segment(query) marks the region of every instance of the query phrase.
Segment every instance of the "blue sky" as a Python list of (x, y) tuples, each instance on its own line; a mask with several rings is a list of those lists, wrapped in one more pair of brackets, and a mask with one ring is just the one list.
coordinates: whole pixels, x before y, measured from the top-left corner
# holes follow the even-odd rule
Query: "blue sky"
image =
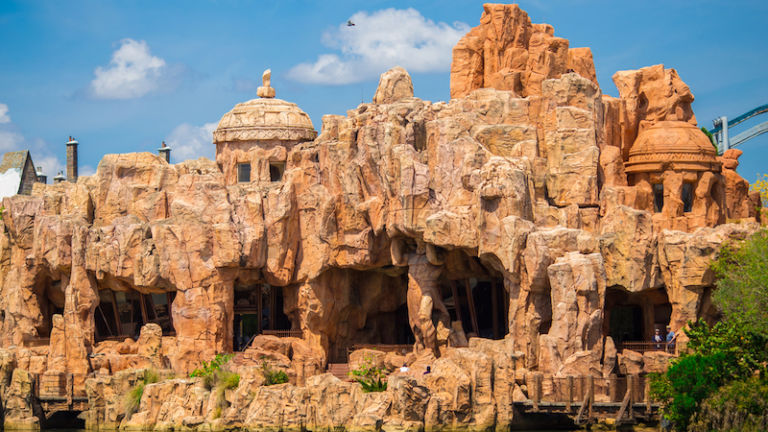
[[(285, 1), (273, 2), (236, 0), (196, 1), (110, 1), (106, 0), (32, 1), (0, 0), (0, 152), (30, 148), (37, 165), (44, 165), (50, 178), (63, 167), (66, 137), (73, 134), (80, 142), (81, 173), (93, 172), (104, 153), (155, 151), (163, 139), (173, 145), (175, 158), (214, 155), (208, 134), (223, 114), (235, 104), (255, 97), (263, 69), (272, 68), (277, 97), (295, 102), (306, 111), (319, 131), (323, 114), (342, 114), (373, 97), (379, 73), (398, 63), (412, 72), (416, 96), (433, 101), (449, 99), (450, 46), (469, 28), (478, 25), (483, 2), (450, 0), (414, 2), (371, 1)], [(520, 2), (533, 21), (553, 24), (556, 35), (569, 39), (572, 47), (591, 46), (600, 84), (604, 94), (618, 95), (611, 79), (613, 72), (661, 63), (676, 69), (695, 94), (694, 111), (700, 124), (712, 128), (711, 120), (719, 115), (736, 116), (756, 106), (768, 103), (768, 1), (587, 1), (541, 0)], [(750, 182), (768, 169), (768, 133), (745, 144), (739, 172)], [(742, 126), (741, 130), (767, 119), (765, 115)], [(349, 28), (343, 25), (350, 17), (359, 25)]]

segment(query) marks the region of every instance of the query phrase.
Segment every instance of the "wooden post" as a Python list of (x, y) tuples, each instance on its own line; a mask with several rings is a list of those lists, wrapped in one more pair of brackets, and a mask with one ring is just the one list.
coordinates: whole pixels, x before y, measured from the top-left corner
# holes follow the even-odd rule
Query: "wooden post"
[(72, 375), (71, 373), (66, 375), (66, 386), (65, 391), (66, 393), (67, 403), (70, 409), (72, 408), (73, 396), (73, 387), (74, 383), (73, 374)]
[(491, 279), (491, 295), (492, 311), (492, 315), (493, 339), (500, 339), (499, 325), (498, 300), (498, 289), (495, 281)]
[(269, 320), (270, 329), (275, 330), (276, 328), (276, 291), (277, 287), (271, 285), (269, 300), (270, 313)]
[(467, 295), (469, 309), (471, 321), (473, 326), (474, 333), (479, 337), (479, 329), (476, 314), (475, 306), (471, 288), (469, 284), (469, 280), (465, 278), (465, 287)]
[(118, 308), (118, 304), (116, 298), (115, 292), (111, 290), (110, 289), (112, 300), (113, 312), (115, 317), (116, 323), (116, 330), (118, 334), (118, 336), (120, 336), (124, 334), (122, 330), (122, 325), (119, 314)]
[(610, 402), (617, 402), (617, 379), (616, 375), (611, 374), (609, 377), (608, 385), (609, 387), (608, 392), (609, 390), (609, 398)]
[(167, 305), (171, 330), (175, 333), (174, 321), (173, 316), (173, 309), (172, 305), (173, 305), (174, 296), (172, 296), (171, 292), (167, 292), (166, 295), (167, 301)]
[(146, 308), (146, 302), (145, 295), (140, 293), (139, 294), (139, 301), (143, 323), (146, 324), (150, 321), (148, 321), (148, 316)]
[(646, 408), (646, 415), (649, 416), (651, 411), (651, 407), (650, 388), (650, 381), (651, 380), (646, 377), (644, 389), (645, 393), (644, 398), (645, 398)]
[(632, 374), (627, 376), (627, 383), (629, 395), (629, 403), (627, 409), (629, 419), (634, 419), (633, 407), (636, 400), (637, 375)]
[(593, 412), (594, 390), (594, 379), (592, 375), (588, 375), (587, 378), (588, 405), (588, 418), (591, 419), (593, 418)]
[(463, 324), (461, 312), (461, 306), (459, 298), (459, 295), (455, 280), (450, 280), (450, 284), (454, 301), (454, 305), (456, 312), (457, 319), (461, 324), (463, 329)]
[(568, 399), (566, 407), (567, 412), (570, 414), (572, 408), (572, 404), (574, 395), (574, 377), (569, 375), (567, 378), (568, 392)]
[(259, 291), (257, 307), (258, 321), (258, 326), (257, 324), (258, 331), (261, 335), (264, 329), (262, 328), (263, 308), (263, 285), (259, 285)]
[(539, 405), (542, 397), (542, 375), (539, 371), (533, 374), (533, 388), (532, 390), (533, 396), (532, 400), (533, 404), (533, 411), (538, 413), (539, 409)]

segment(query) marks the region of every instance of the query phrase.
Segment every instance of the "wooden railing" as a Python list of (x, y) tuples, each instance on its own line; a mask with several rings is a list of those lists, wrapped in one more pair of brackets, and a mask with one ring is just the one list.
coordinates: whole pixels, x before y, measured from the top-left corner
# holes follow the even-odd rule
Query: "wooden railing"
[(671, 354), (676, 354), (676, 344), (673, 343), (659, 342), (631, 341), (627, 341), (619, 343), (619, 350), (627, 349), (641, 353), (649, 351), (664, 351)]
[(393, 352), (401, 355), (405, 355), (413, 351), (413, 345), (409, 344), (353, 344), (348, 348), (347, 352), (348, 356), (352, 352), (358, 350), (364, 349), (375, 350), (386, 352)]
[(302, 338), (303, 334), (302, 330), (263, 330), (262, 333), (264, 335), (271, 336), (275, 336), (281, 338), (289, 337)]

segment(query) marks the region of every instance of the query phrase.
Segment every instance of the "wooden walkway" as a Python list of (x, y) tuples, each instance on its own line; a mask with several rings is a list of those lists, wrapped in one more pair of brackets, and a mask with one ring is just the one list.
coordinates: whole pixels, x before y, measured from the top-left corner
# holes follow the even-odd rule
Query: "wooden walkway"
[(88, 400), (85, 390), (85, 384), (86, 375), (61, 373), (49, 373), (51, 372), (40, 375), (34, 375), (33, 390), (33, 396), (39, 404), (46, 419), (50, 419), (55, 413), (65, 411), (84, 411), (88, 409)]
[(595, 378), (591, 376), (570, 376), (562, 378), (547, 377), (539, 373), (532, 373), (527, 379), (530, 400), (514, 402), (517, 409), (524, 413), (562, 414), (567, 415), (578, 425), (590, 424), (596, 421), (612, 418), (617, 425), (635, 424), (639, 421), (647, 422), (659, 419), (660, 405), (651, 401), (648, 380), (637, 375), (623, 377)]

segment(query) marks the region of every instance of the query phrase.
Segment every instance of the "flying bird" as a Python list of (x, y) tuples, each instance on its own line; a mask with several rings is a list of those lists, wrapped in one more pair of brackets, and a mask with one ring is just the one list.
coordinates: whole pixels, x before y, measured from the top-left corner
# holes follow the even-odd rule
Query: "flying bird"
[(350, 20), (347, 21), (347, 26), (350, 27), (355, 26), (356, 24)]

